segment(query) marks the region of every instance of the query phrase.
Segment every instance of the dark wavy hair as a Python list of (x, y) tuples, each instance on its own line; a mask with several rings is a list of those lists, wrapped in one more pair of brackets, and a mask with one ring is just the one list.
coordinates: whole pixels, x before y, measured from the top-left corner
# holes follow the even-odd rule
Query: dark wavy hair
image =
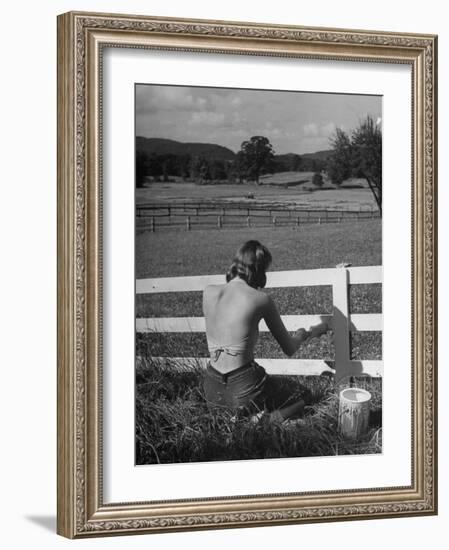
[(272, 256), (268, 249), (259, 242), (255, 240), (249, 240), (242, 245), (237, 251), (231, 265), (226, 274), (226, 281), (228, 282), (236, 277), (239, 277), (246, 281), (248, 285), (254, 288), (264, 288), (266, 284), (266, 272), (272, 261)]

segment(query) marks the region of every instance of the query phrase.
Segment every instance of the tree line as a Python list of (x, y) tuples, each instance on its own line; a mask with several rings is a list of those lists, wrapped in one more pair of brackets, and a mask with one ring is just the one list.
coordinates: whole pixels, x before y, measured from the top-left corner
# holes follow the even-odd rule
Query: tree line
[(326, 161), (319, 159), (303, 157), (297, 154), (275, 155), (272, 145), (265, 136), (254, 136), (249, 140), (243, 142), (240, 150), (232, 160), (215, 159), (202, 155), (178, 154), (169, 153), (165, 154), (150, 154), (138, 150), (136, 154), (136, 185), (141, 188), (148, 177), (158, 181), (169, 181), (170, 177), (176, 176), (188, 181), (195, 181), (199, 183), (206, 183), (212, 181), (222, 181), (242, 183), (248, 181), (259, 183), (260, 176), (266, 173), (276, 173), (290, 171), (318, 172), (325, 169)]
[(350, 134), (338, 127), (330, 139), (331, 152), (326, 159), (310, 158), (303, 158), (299, 155), (292, 154), (276, 156), (272, 145), (266, 136), (254, 136), (242, 143), (239, 151), (232, 160), (222, 160), (197, 156), (173, 154), (148, 154), (138, 150), (136, 156), (136, 185), (141, 188), (148, 177), (161, 181), (169, 181), (170, 175), (201, 183), (212, 181), (244, 182), (252, 181), (259, 185), (261, 176), (266, 173), (275, 173), (289, 171), (314, 171), (313, 183), (318, 186), (323, 186), (322, 172), (325, 172), (332, 183), (338, 186), (351, 177), (365, 178), (381, 213), (382, 211), (382, 135), (380, 125), (376, 124), (371, 116), (367, 116)]

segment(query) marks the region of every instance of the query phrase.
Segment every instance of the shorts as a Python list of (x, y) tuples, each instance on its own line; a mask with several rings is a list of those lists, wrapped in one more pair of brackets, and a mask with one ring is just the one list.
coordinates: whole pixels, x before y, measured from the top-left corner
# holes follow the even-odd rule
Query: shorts
[(208, 362), (203, 381), (203, 387), (206, 400), (210, 407), (216, 406), (234, 409), (245, 408), (252, 413), (264, 410), (271, 411), (290, 404), (298, 400), (298, 396), (293, 395), (290, 385), (287, 380), (282, 380), (283, 376), (268, 375), (263, 367), (253, 360), (246, 364), (228, 373), (223, 374), (217, 370)]

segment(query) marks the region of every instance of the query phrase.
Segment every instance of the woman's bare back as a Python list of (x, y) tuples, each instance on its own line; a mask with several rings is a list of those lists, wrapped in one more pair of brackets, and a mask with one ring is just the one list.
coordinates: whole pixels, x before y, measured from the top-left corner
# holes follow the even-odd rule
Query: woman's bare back
[(301, 329), (292, 337), (285, 326), (274, 302), (269, 295), (248, 285), (243, 279), (235, 278), (223, 285), (211, 285), (205, 288), (203, 295), (203, 310), (206, 322), (206, 334), (211, 355), (211, 362), (216, 369), (224, 373), (235, 369), (254, 359), (253, 355), (258, 335), (258, 324), (263, 318), (269, 330), (279, 344), (281, 348), (288, 356), (292, 356), (305, 339), (324, 333), (328, 328), (325, 320), (308, 331)]
[(228, 372), (252, 360), (258, 335), (258, 323), (262, 317), (267, 296), (262, 292), (251, 287), (242, 279), (236, 278), (223, 285), (209, 285), (203, 292), (203, 309), (206, 322), (206, 334), (209, 348), (212, 352), (218, 349), (218, 353), (211, 353), (211, 361), (216, 369), (222, 372)]

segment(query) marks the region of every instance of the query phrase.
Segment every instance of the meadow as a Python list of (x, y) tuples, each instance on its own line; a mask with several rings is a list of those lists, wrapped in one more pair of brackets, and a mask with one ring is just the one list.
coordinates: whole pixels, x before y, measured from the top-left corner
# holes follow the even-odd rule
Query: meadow
[(213, 183), (201, 185), (193, 182), (176, 181), (162, 182), (154, 182), (145, 187), (136, 189), (136, 204), (196, 201), (200, 200), (236, 202), (250, 204), (266, 203), (275, 204), (288, 204), (300, 207), (322, 209), (326, 208), (355, 210), (377, 208), (371, 192), (364, 180), (356, 179), (347, 180), (340, 188), (326, 182), (322, 188), (318, 188), (312, 184), (313, 172), (287, 172), (261, 177), (261, 186), (253, 183)]
[[(305, 391), (313, 393), (313, 399), (303, 418), (280, 425), (271, 425), (264, 421), (255, 425), (244, 418), (236, 418), (228, 411), (208, 410), (202, 395), (200, 367), (184, 372), (171, 368), (170, 357), (207, 357), (206, 336), (200, 333), (176, 334), (136, 334), (136, 454), (138, 463), (220, 460), (381, 452), (381, 379), (360, 382), (373, 394), (370, 430), (362, 440), (355, 442), (343, 441), (337, 431), (338, 388), (329, 377), (284, 377), (286, 382), (299, 396)], [(382, 263), (381, 219), (358, 222), (283, 228), (228, 229), (216, 232), (201, 230), (179, 233), (154, 233), (144, 232), (136, 234), (136, 278), (180, 276), (224, 273), (238, 245), (246, 240), (254, 238), (264, 243), (273, 253), (272, 270), (307, 269), (333, 267), (343, 262), (355, 265), (378, 265)], [(201, 293), (136, 295), (136, 317), (202, 316)], [(266, 289), (272, 294), (282, 314), (330, 313), (332, 309), (331, 287), (287, 288)], [(380, 285), (358, 285), (350, 288), (350, 312), (377, 313), (382, 311), (382, 291)], [(378, 359), (382, 358), (381, 333), (375, 332), (351, 333), (351, 354), (354, 359)], [(334, 359), (332, 332), (328, 333), (301, 346), (295, 357)], [(269, 334), (261, 334), (255, 357), (284, 357), (278, 345)], [(165, 366), (151, 361), (154, 356), (167, 357)]]

